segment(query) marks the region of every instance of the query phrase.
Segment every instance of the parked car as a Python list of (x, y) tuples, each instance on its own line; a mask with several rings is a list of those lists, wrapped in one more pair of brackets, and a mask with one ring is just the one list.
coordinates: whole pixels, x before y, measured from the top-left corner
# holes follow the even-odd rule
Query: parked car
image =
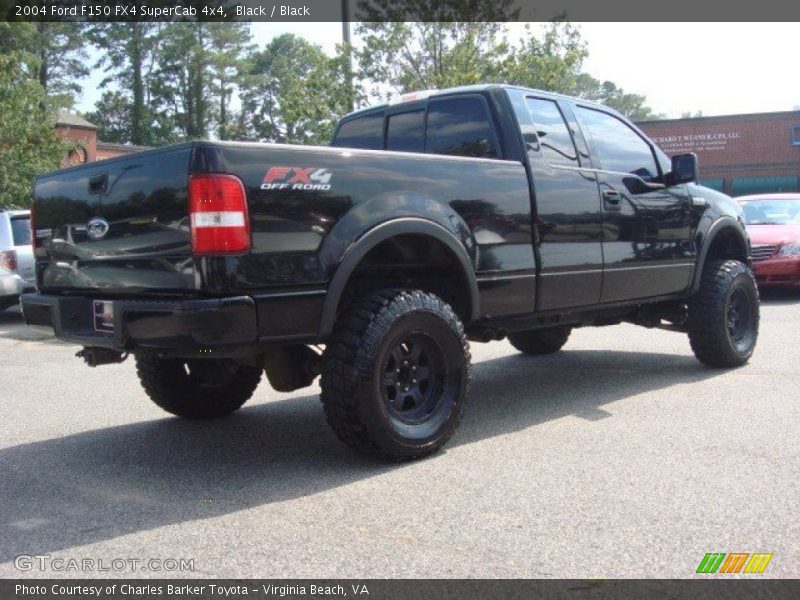
[(120, 362), (133, 353), (141, 383), (151, 399), (168, 412), (188, 418), (220, 417), (238, 409), (252, 395), (264, 370), (273, 388), (285, 392), (308, 386), (321, 374), (322, 402), (328, 421), (341, 440), (357, 450), (395, 460), (423, 457), (442, 447), (456, 429), (464, 410), (470, 366), (469, 340), (483, 342), (507, 338), (518, 351), (534, 356), (559, 351), (575, 327), (629, 323), (687, 333), (697, 359), (713, 367), (739, 367), (753, 355), (758, 332), (759, 304), (740, 207), (729, 196), (687, 186), (696, 177), (697, 159), (692, 153), (667, 158), (635, 125), (614, 110), (590, 102), (523, 88), (489, 85), (410, 95), (401, 101), (353, 113), (339, 123), (331, 147), (200, 141), (172, 146), (43, 175), (36, 181), (33, 204), (38, 293), (23, 296), (24, 315), (29, 324), (53, 327), (57, 337), (85, 347), (79, 354), (92, 366)]
[(30, 210), (6, 210), (0, 209), (0, 310), (4, 310), (19, 303), (20, 293), (35, 291), (35, 280), (33, 252), (31, 242)]
[(746, 227), (751, 239), (753, 267), (759, 286), (800, 286), (800, 194), (781, 194), (777, 193), (736, 197), (743, 209)]

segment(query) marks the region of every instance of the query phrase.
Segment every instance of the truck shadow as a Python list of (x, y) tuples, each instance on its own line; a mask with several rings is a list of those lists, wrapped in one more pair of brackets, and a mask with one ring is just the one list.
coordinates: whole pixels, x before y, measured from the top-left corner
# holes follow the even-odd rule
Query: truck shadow
[[(341, 445), (326, 425), (317, 394), (246, 407), (228, 419), (211, 423), (183, 421), (170, 418), (106, 428), (0, 450), (0, 503), (0, 563), (12, 560), (16, 555), (52, 552), (168, 525), (218, 516), (261, 505), (310, 495), (404, 467), (384, 464), (358, 456)], [(466, 417), (449, 448), (524, 429), (568, 415), (595, 421), (614, 416), (610, 403), (652, 390), (703, 380), (720, 372), (703, 368), (692, 357), (612, 351), (566, 351), (555, 355), (535, 358), (514, 355), (476, 363)]]
[(50, 343), (59, 343), (52, 333), (42, 331), (27, 327), (20, 309), (19, 305), (0, 311), (0, 338), (12, 339), (19, 341), (32, 341)]

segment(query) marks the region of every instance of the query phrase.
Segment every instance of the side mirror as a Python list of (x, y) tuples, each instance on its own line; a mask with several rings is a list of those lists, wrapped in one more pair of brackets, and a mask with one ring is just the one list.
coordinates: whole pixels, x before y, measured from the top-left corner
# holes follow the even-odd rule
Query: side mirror
[(671, 186), (696, 181), (698, 173), (698, 162), (697, 155), (693, 153), (686, 153), (672, 156), (671, 161), (671, 170), (666, 176), (666, 185)]

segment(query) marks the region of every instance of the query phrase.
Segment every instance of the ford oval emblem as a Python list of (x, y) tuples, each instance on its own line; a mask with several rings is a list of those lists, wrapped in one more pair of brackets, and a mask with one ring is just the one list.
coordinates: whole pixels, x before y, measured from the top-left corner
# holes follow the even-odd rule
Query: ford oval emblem
[(93, 218), (86, 224), (86, 232), (89, 238), (94, 239), (94, 240), (103, 238), (107, 233), (110, 227), (109, 223), (104, 218)]

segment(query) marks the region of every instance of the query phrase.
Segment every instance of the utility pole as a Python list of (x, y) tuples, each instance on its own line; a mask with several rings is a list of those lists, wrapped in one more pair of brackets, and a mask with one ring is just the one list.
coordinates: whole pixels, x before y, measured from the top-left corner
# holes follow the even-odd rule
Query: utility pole
[(351, 44), (350, 25), (349, 0), (341, 0), (342, 20), (342, 40), (345, 47), (346, 56), (345, 75), (348, 94), (348, 108), (351, 113), (354, 109), (354, 99)]

